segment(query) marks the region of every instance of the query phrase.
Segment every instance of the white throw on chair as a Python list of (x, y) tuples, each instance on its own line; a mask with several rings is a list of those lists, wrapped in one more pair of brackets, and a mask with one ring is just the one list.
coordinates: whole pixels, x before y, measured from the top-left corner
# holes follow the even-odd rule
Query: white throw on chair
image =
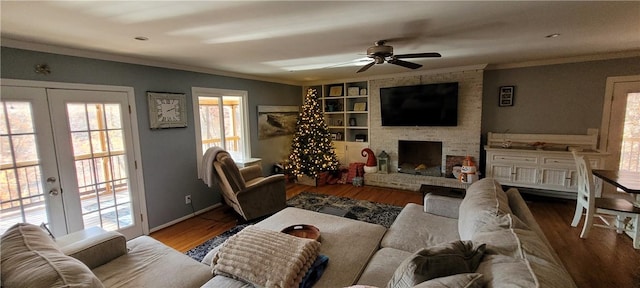
[[(578, 186), (578, 191), (576, 209), (571, 226), (577, 227), (583, 214), (583, 210), (586, 210), (584, 225), (580, 237), (587, 238), (591, 226), (596, 226), (611, 229), (615, 229), (619, 234), (626, 230), (633, 240), (633, 247), (640, 250), (640, 228), (640, 208), (634, 207), (632, 203), (625, 199), (607, 198), (600, 198), (595, 196), (593, 177), (589, 161), (584, 155), (578, 155), (574, 150), (573, 155), (577, 166)], [(600, 215), (611, 215), (616, 216), (616, 223), (612, 225)], [(597, 224), (593, 223), (594, 217), (599, 217), (606, 225)]]

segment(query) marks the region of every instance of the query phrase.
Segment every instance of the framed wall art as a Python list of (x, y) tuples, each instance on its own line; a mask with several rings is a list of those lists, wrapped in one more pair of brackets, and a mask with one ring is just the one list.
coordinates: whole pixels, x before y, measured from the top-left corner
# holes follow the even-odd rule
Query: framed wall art
[(513, 106), (514, 104), (515, 86), (501, 86), (499, 89), (499, 106), (502, 107), (509, 106)]
[(149, 92), (147, 93), (149, 109), (150, 129), (177, 128), (187, 127), (186, 95), (181, 93)]
[(274, 137), (294, 134), (296, 127), (296, 123), (300, 108), (299, 106), (258, 106), (258, 138), (261, 140)]
[(329, 92), (329, 96), (342, 96), (342, 91), (343, 87), (341, 86), (331, 86)]
[(360, 88), (358, 87), (348, 87), (347, 94), (349, 96), (355, 96), (359, 95), (359, 92)]
[(366, 107), (367, 103), (365, 102), (357, 102), (359, 103), (354, 103), (354, 107), (353, 111), (366, 111)]

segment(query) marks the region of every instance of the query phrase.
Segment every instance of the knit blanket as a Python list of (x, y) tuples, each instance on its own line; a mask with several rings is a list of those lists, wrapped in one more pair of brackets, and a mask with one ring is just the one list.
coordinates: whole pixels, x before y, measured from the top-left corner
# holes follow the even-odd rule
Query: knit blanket
[(264, 229), (253, 226), (249, 226), (227, 240), (221, 247), (212, 262), (214, 275), (222, 275), (244, 281), (259, 287), (279, 287), (286, 288), (299, 286), (306, 273), (317, 258), (320, 246), (319, 242), (315, 240), (300, 238), (283, 233)]
[(222, 148), (215, 146), (208, 148), (204, 155), (203, 154), (203, 159), (201, 164), (201, 168), (199, 171), (199, 179), (201, 179), (207, 184), (209, 188), (212, 188), (216, 182), (216, 178), (217, 178), (215, 174), (213, 162), (215, 161), (216, 157), (219, 152), (226, 152)]

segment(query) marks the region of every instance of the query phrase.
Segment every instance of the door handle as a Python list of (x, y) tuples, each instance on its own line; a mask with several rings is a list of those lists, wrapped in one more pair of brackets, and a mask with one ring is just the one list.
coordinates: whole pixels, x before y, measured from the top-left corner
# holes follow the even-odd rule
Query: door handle
[(55, 183), (57, 181), (56, 177), (48, 177), (46, 180), (47, 183)]
[(59, 195), (59, 190), (56, 188), (51, 188), (53, 189), (49, 190), (49, 194), (51, 197), (55, 197), (55, 196)]

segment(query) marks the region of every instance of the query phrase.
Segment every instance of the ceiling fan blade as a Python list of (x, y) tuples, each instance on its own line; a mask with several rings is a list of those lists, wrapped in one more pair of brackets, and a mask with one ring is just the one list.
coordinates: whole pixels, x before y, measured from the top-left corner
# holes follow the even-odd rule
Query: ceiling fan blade
[(397, 65), (412, 69), (417, 69), (423, 66), (423, 65), (415, 63), (405, 61), (393, 58), (387, 61), (388, 63)]
[(406, 54), (394, 55), (394, 58), (400, 59), (403, 58), (405, 59), (410, 58), (438, 58), (442, 55), (436, 52), (429, 52), (427, 53), (418, 53)]
[(367, 70), (374, 65), (375, 65), (376, 62), (374, 61), (360, 68), (356, 73), (358, 73), (363, 72)]

